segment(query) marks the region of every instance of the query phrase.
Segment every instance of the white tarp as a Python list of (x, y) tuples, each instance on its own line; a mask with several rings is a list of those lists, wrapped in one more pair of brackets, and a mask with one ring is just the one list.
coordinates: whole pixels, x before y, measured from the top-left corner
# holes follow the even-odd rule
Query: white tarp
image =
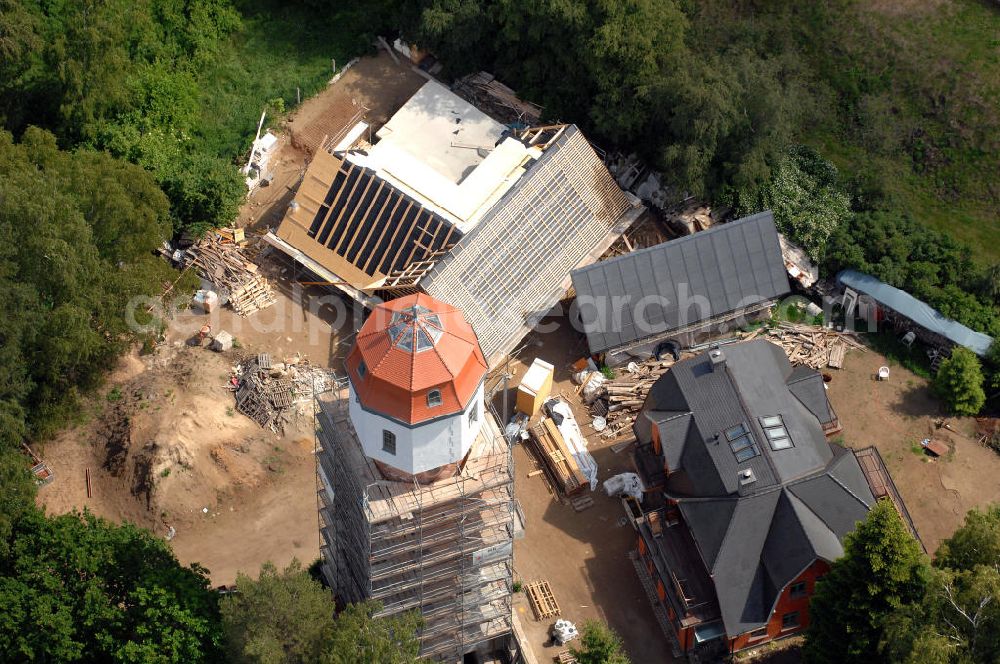
[(634, 473), (623, 473), (606, 479), (603, 484), (605, 490), (608, 496), (615, 497), (624, 495), (628, 495), (641, 503), (643, 498), (644, 487), (640, 477)]
[(577, 423), (569, 405), (561, 400), (550, 400), (546, 405), (555, 422), (580, 471), (587, 479), (593, 492), (597, 487), (597, 464), (593, 457), (587, 450), (587, 443)]

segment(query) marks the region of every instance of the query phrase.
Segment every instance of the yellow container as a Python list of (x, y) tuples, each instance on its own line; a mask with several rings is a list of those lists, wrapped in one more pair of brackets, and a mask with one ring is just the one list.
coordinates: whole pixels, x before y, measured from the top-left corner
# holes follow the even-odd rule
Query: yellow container
[(517, 410), (531, 416), (538, 412), (544, 402), (550, 395), (552, 387), (554, 371), (553, 365), (537, 357), (522, 378), (517, 390), (516, 401)]

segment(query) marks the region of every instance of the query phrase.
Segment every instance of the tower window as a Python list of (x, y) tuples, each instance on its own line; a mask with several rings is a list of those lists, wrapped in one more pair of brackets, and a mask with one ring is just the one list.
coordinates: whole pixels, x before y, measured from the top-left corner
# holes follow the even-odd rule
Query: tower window
[(383, 451), (393, 455), (396, 455), (396, 437), (394, 433), (388, 430), (383, 430)]
[(357, 368), (357, 373), (360, 379), (364, 379), (368, 372), (367, 367), (363, 359), (359, 364)]
[(428, 407), (436, 407), (442, 405), (442, 395), (440, 390), (436, 389), (430, 391), (427, 396), (427, 401)]

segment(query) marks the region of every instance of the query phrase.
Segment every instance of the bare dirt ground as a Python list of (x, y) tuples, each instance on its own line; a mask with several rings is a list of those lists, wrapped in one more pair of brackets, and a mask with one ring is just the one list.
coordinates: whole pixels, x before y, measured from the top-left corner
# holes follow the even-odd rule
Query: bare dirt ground
[(241, 212), (237, 225), (258, 230), (277, 226), (292, 198), (312, 156), (324, 138), (337, 135), (349, 128), (359, 110), (365, 111), (362, 119), (370, 125), (370, 130), (373, 135), (427, 80), (406, 64), (396, 65), (386, 53), (379, 51), (378, 55), (363, 58), (344, 73), (338, 81), (302, 104), (277, 127), (271, 131), (279, 136), (279, 145), (269, 164), (275, 177), (269, 186), (256, 189)]
[[(935, 427), (935, 420), (944, 415), (939, 403), (930, 392), (927, 381), (897, 365), (891, 366), (890, 378), (885, 381), (873, 380), (878, 367), (889, 364), (883, 356), (871, 350), (865, 353), (854, 351), (848, 353), (843, 371), (831, 371), (834, 378), (829, 385), (829, 397), (842, 423), (844, 443), (854, 447), (873, 445), (878, 448), (903, 498), (928, 551), (933, 553), (942, 539), (949, 537), (961, 523), (968, 509), (1000, 500), (1000, 484), (996, 479), (1000, 471), (1000, 456), (976, 442), (972, 418), (949, 418), (948, 422), (958, 433)], [(951, 453), (943, 458), (932, 458), (920, 449), (919, 441), (929, 437), (939, 438), (949, 446)]]
[[(56, 474), (56, 481), (41, 490), (39, 500), (52, 514), (85, 508), (114, 521), (130, 521), (165, 536), (170, 526), (177, 530), (172, 545), (181, 562), (205, 564), (215, 585), (232, 583), (238, 570), (254, 574), (265, 560), (285, 566), (294, 556), (307, 563), (318, 555), (312, 415), (296, 416), (281, 436), (265, 430), (234, 410), (233, 395), (224, 389), (229, 371), (241, 352), (267, 352), (276, 362), (288, 358), (306, 358), (315, 364), (340, 369), (364, 313), (344, 298), (320, 287), (299, 285), (302, 278), (285, 260), (272, 254), (259, 258), (260, 270), (277, 290), (277, 303), (244, 320), (225, 307), (209, 315), (182, 307), (172, 315), (164, 343), (151, 356), (128, 355), (88, 406), (93, 415), (85, 424), (69, 429), (38, 447)], [(270, 164), (275, 178), (270, 186), (257, 189), (242, 208), (238, 224), (258, 230), (278, 224), (308, 164), (310, 146), (348, 126), (358, 108), (367, 107), (365, 119), (377, 130), (427, 79), (382, 54), (359, 61), (334, 84), (302, 105), (276, 129), (280, 145)], [(204, 324), (211, 324), (213, 334), (225, 329), (236, 337), (239, 349), (223, 354), (184, 345)], [(85, 470), (90, 470), (94, 495), (86, 497)]]
[[(528, 473), (540, 467), (531, 452), (518, 444), (514, 453), (516, 495), (525, 516), (525, 537), (515, 542), (515, 576), (524, 583), (537, 580), (547, 580), (562, 611), (561, 617), (580, 625), (587, 619), (602, 619), (621, 635), (633, 663), (672, 662), (669, 645), (656, 622), (628, 555), (635, 546), (635, 531), (625, 520), (620, 499), (608, 497), (600, 486), (590, 494), (595, 506), (578, 513), (559, 497), (543, 474), (528, 478)], [(551, 333), (531, 335), (519, 361), (511, 363), (514, 375), (510, 385), (516, 386), (533, 359), (540, 357), (556, 366), (553, 396), (561, 392), (567, 396), (599, 468), (599, 481), (618, 473), (632, 470), (628, 449), (616, 455), (594, 432), (585, 409), (575, 396), (575, 387), (570, 378), (570, 364), (587, 352), (582, 338), (570, 329), (563, 317), (546, 321), (559, 323), (559, 329)], [(565, 648), (556, 646), (545, 647), (547, 632), (554, 620), (536, 621), (525, 595), (521, 593), (515, 596), (515, 607), (537, 661), (549, 661)]]
[[(91, 404), (96, 416), (85, 424), (65, 431), (40, 447), (57, 480), (40, 490), (39, 501), (51, 514), (86, 508), (113, 521), (131, 521), (164, 537), (171, 526), (177, 531), (172, 545), (182, 563), (199, 562), (210, 569), (213, 584), (232, 583), (238, 570), (254, 573), (266, 559), (284, 565), (294, 556), (308, 563), (319, 554), (315, 522), (315, 485), (311, 412), (293, 418), (281, 435), (265, 430), (234, 410), (233, 395), (225, 389), (228, 372), (239, 351), (217, 354), (207, 349), (169, 343), (147, 357), (130, 355)], [(86, 497), (85, 471), (90, 469), (93, 497)]]

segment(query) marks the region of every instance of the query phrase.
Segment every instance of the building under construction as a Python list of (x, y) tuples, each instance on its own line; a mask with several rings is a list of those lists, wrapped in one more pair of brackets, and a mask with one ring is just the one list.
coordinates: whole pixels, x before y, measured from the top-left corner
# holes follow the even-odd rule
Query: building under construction
[(347, 137), (316, 152), (280, 224), (263, 239), (304, 269), (366, 306), (421, 291), (462, 309), (478, 336), (479, 343), (491, 366), (498, 366), (532, 328), (569, 291), (571, 270), (595, 262), (645, 210), (639, 201), (622, 191), (582, 132), (572, 124), (513, 128), (502, 124), (435, 81), (429, 81), (375, 133), (374, 145), (365, 122), (347, 132)]
[(511, 654), (512, 612), (511, 605), (514, 522), (513, 471), (509, 445), (485, 407), (482, 390), (487, 366), (473, 331), (459, 311), (422, 294), (396, 300), (376, 308), (359, 333), (347, 362), (349, 386), (334, 398), (320, 402), (318, 440), (319, 510), (324, 574), (341, 603), (375, 599), (383, 602), (383, 617), (417, 609), (422, 615), (421, 656), (442, 661), (460, 661), (469, 653), (502, 660)]

